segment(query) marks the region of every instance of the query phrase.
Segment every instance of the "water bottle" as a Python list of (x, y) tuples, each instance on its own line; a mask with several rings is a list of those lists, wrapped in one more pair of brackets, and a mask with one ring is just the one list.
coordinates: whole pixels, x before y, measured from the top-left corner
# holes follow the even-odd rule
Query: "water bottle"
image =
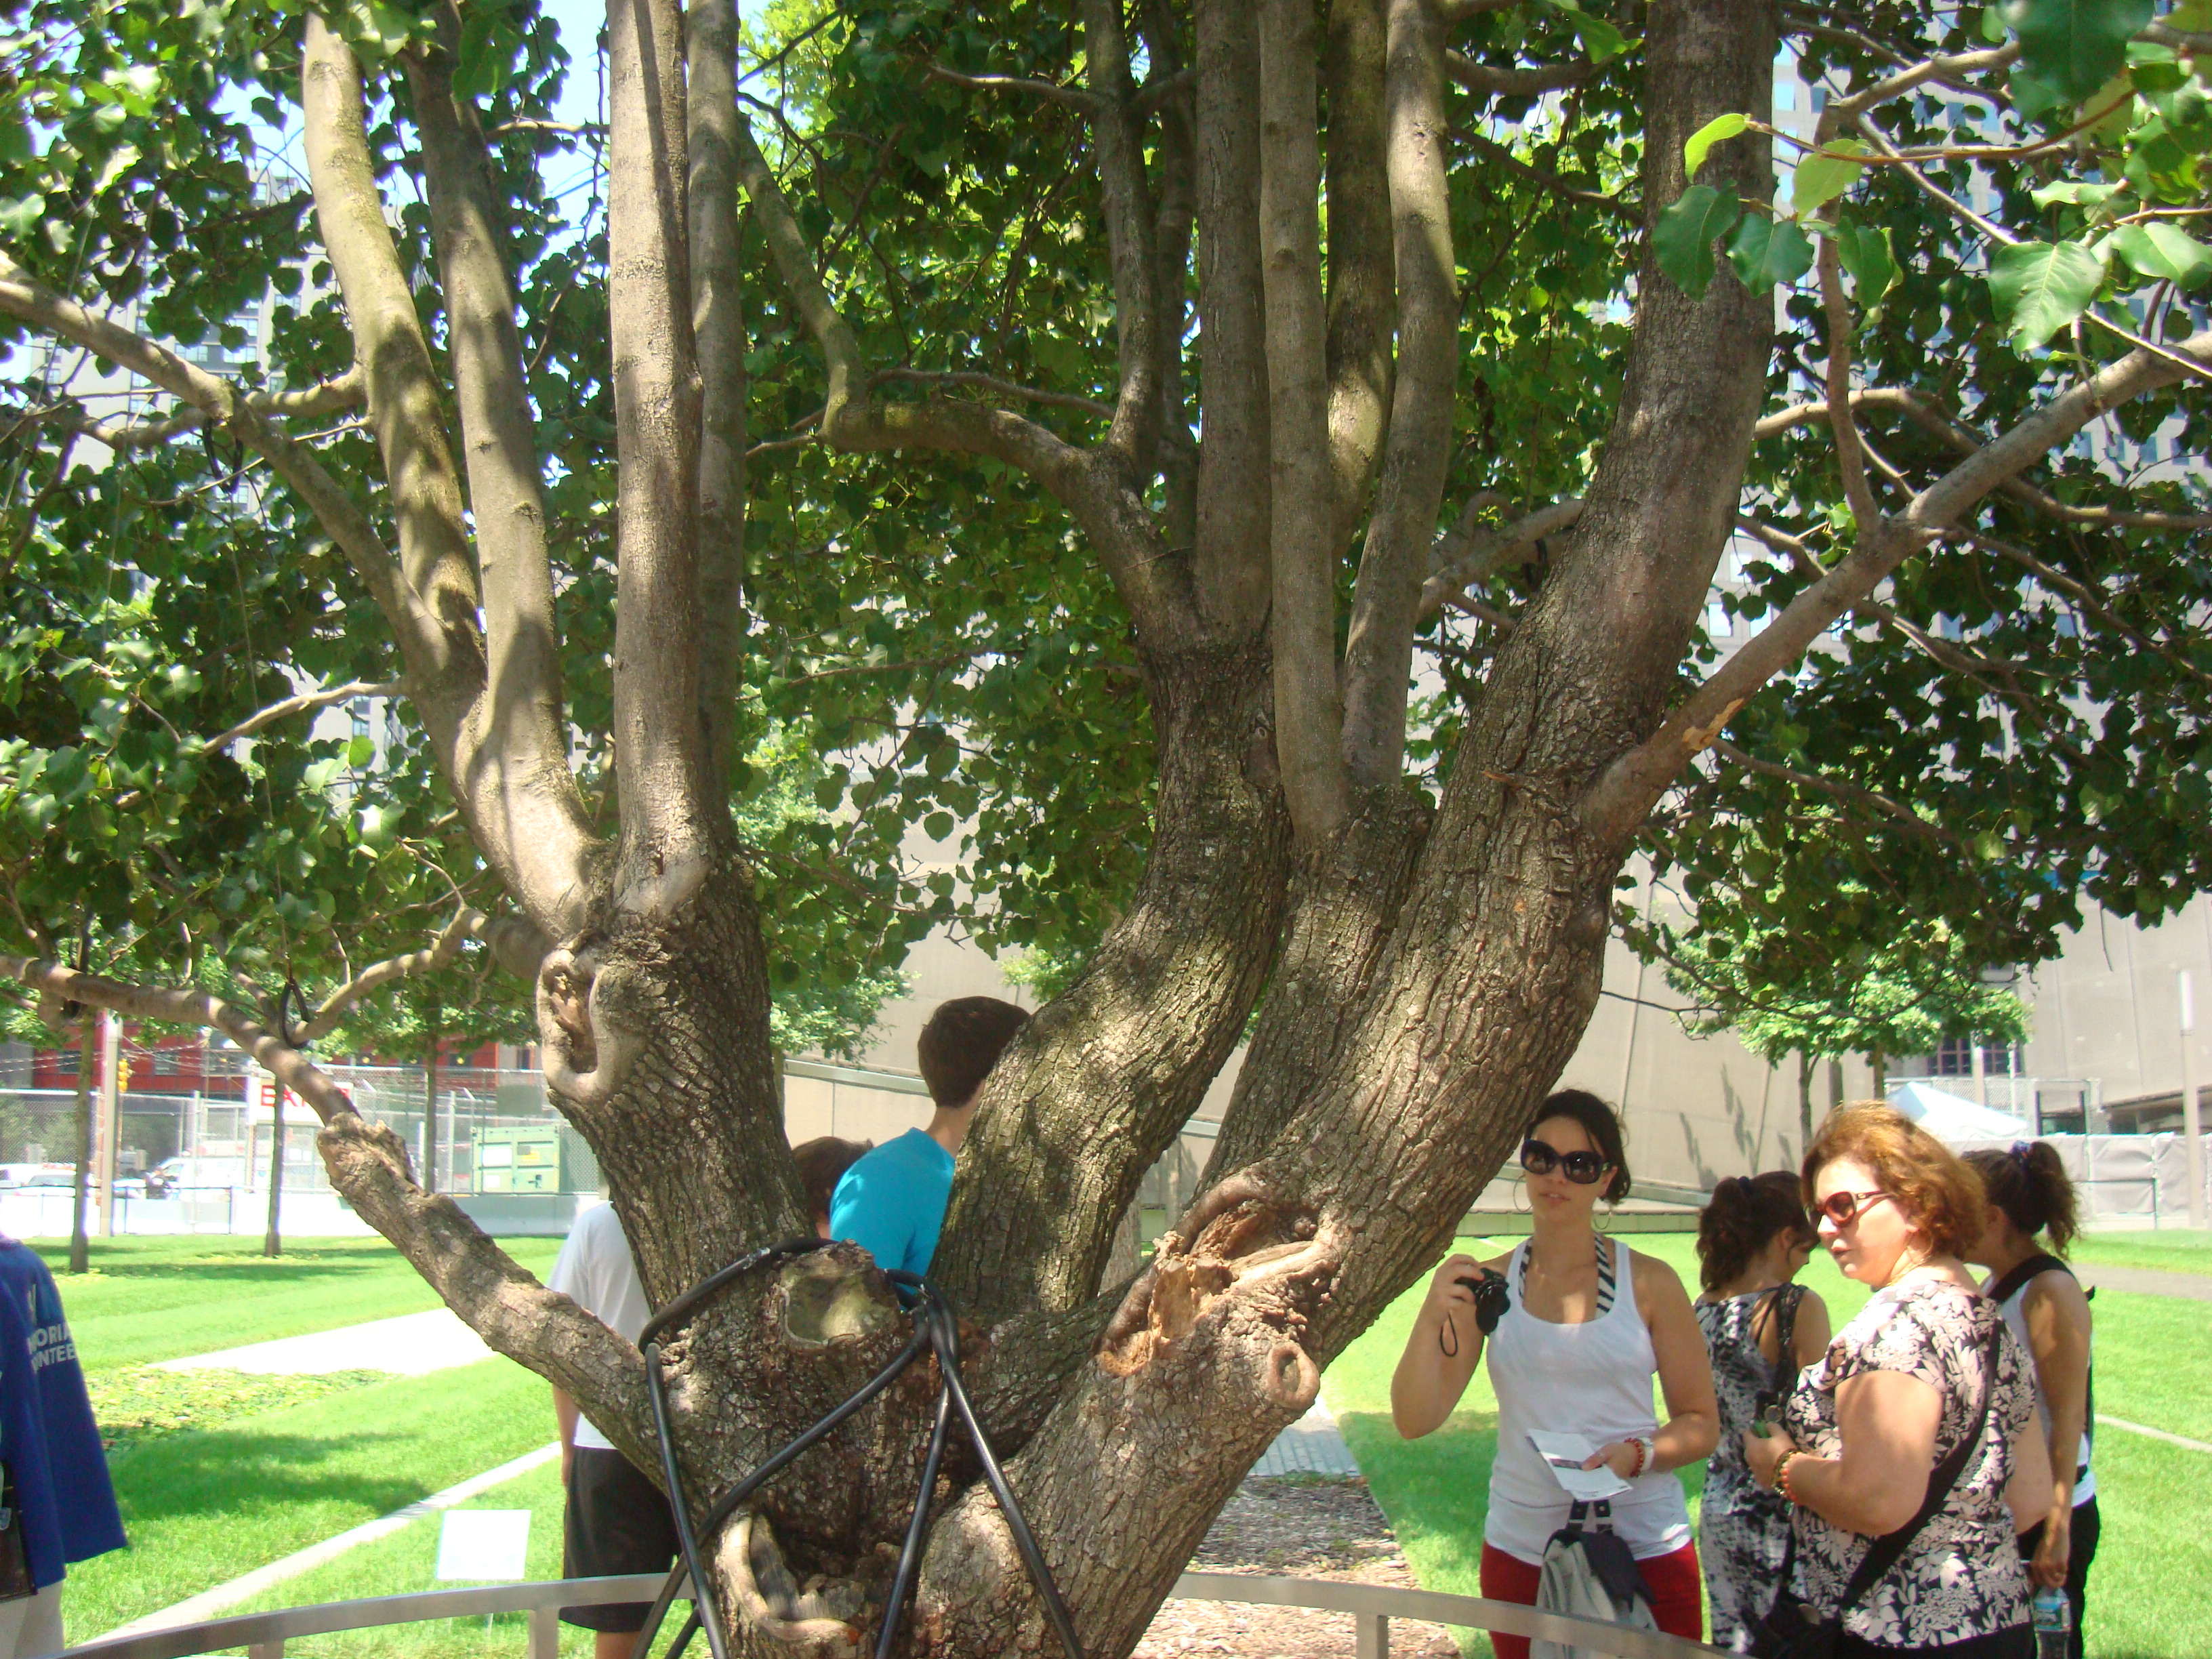
[(2036, 1635), (2038, 1659), (2069, 1659), (2072, 1608), (2063, 1589), (2045, 1585), (2036, 1589), (2031, 1601), (2032, 1625)]

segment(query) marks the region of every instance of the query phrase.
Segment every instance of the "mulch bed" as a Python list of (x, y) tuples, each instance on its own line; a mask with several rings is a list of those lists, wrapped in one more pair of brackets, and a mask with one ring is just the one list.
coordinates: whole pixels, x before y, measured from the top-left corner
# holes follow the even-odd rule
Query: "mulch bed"
[[(1419, 1587), (1364, 1480), (1291, 1476), (1246, 1480), (1215, 1522), (1189, 1565), (1194, 1570), (1254, 1575), (1326, 1578), (1408, 1589)], [(1234, 1659), (1354, 1659), (1357, 1640), (1349, 1614), (1261, 1605), (1170, 1601), (1163, 1605), (1132, 1659), (1182, 1659), (1186, 1656), (1231, 1656)], [(1442, 1626), (1393, 1619), (1389, 1648), (1394, 1659), (1457, 1659), (1458, 1647)]]

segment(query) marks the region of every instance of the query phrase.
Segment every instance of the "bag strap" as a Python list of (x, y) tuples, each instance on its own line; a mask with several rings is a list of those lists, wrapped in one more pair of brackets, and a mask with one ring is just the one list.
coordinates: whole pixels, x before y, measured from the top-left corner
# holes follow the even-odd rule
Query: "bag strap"
[(2046, 1272), (2056, 1270), (2073, 1276), (2070, 1266), (2062, 1259), (2046, 1253), (2039, 1253), (2026, 1259), (1985, 1287), (1984, 1293), (1990, 1301), (2000, 1304), (2008, 1300), (2032, 1279)]
[(1993, 1401), (2003, 1328), (2000, 1320), (1980, 1346), (1985, 1362), (1985, 1380), (1982, 1398), (1972, 1427), (1932, 1471), (1924, 1500), (1915, 1516), (1898, 1529), (1877, 1538), (1847, 1585), (1834, 1614), (1840, 1620), (1903, 1556), (1928, 1522), (1942, 1510), (1982, 1437)]
[[(2045, 1272), (2057, 1271), (2076, 1278), (2069, 1263), (2049, 1253), (2039, 1253), (2024, 1260), (1987, 1286), (1983, 1293), (1992, 1302), (2000, 1305), (2019, 1292), (2028, 1283)], [(2087, 1372), (2084, 1433), (2094, 1455), (2095, 1416), (2094, 1363)], [(2086, 1296), (2092, 1300), (2095, 1295), (2094, 1288), (2087, 1288)], [(2084, 1464), (2077, 1466), (2077, 1477), (2087, 1467)]]
[(1795, 1321), (1806, 1292), (1803, 1285), (1792, 1283), (1778, 1287), (1771, 1294), (1771, 1307), (1778, 1344), (1778, 1354), (1771, 1388), (1772, 1392), (1787, 1396), (1799, 1370), (1793, 1362)]

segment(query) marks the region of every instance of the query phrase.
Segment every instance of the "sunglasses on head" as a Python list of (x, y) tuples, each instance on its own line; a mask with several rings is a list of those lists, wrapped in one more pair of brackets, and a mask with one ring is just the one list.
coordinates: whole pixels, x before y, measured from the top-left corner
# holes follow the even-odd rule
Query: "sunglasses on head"
[(1570, 1182), (1581, 1185), (1595, 1184), (1610, 1166), (1608, 1161), (1597, 1152), (1583, 1150), (1561, 1153), (1544, 1141), (1533, 1138), (1525, 1140), (1520, 1153), (1520, 1166), (1528, 1174), (1541, 1176), (1551, 1174), (1555, 1169), (1562, 1171)]
[(1817, 1202), (1814, 1208), (1839, 1228), (1850, 1225), (1868, 1209), (1876, 1203), (1893, 1196), (1881, 1190), (1859, 1192), (1838, 1191)]

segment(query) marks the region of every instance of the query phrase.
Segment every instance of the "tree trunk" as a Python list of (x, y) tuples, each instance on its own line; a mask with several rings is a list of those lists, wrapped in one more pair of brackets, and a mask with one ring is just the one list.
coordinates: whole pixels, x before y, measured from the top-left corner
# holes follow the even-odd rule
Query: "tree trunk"
[(1798, 1076), (1798, 1111), (1801, 1136), (1799, 1152), (1801, 1159), (1811, 1145), (1814, 1135), (1812, 1098), (1813, 1073), (1816, 1062), (1809, 1050), (1801, 1050)]
[(1873, 1098), (1878, 1101), (1886, 1100), (1888, 1067), (1888, 1056), (1881, 1050), (1878, 1048), (1871, 1051), (1868, 1056), (1873, 1076)]
[(272, 1113), (272, 1140), (270, 1165), (270, 1185), (264, 1243), (264, 1257), (272, 1259), (281, 1256), (280, 1213), (284, 1171), (285, 1132), (284, 1112), (285, 1090), (280, 1082), (274, 1087)]
[(76, 1152), (73, 1186), (71, 1231), (69, 1255), (70, 1271), (76, 1274), (89, 1271), (88, 1213), (94, 1151), (92, 1079), (96, 1062), (96, 1030), (100, 1017), (96, 1010), (83, 1009), (76, 1098)]
[(438, 1098), (439, 1032), (435, 1003), (431, 1005), (425, 1053), (426, 1096), (424, 1125), (424, 1150), (420, 1182), (426, 1194), (438, 1191), (438, 1158), (439, 1149)]

